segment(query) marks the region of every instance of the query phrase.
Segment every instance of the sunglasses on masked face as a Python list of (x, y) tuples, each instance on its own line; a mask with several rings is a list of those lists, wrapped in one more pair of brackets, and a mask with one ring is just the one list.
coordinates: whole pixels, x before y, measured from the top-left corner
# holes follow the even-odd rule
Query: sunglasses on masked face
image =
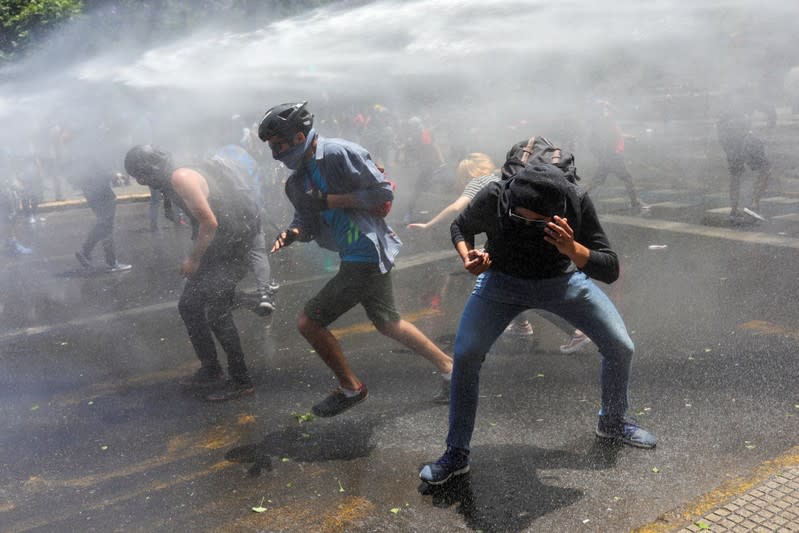
[[(511, 209), (509, 209), (508, 214), (510, 219), (515, 222), (520, 224), (537, 226), (542, 227), (546, 227), (548, 223), (548, 219), (552, 217), (546, 217), (546, 219), (530, 219), (520, 215), (516, 213)], [(562, 210), (560, 215), (561, 217), (565, 216), (566, 210), (566, 199), (564, 196), (564, 201)]]

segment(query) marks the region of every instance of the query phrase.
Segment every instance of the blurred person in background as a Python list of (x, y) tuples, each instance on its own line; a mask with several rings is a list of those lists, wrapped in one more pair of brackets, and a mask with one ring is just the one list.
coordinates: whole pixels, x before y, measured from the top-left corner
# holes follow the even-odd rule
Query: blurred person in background
[(246, 178), (254, 194), (255, 203), (258, 209), (261, 222), (255, 235), (249, 253), (249, 266), (255, 278), (258, 301), (255, 306), (255, 312), (261, 316), (269, 316), (276, 308), (275, 297), (279, 286), (273, 276), (266, 246), (266, 241), (262, 226), (262, 222), (266, 214), (265, 207), (262, 178), (257, 162), (248, 151), (241, 144), (227, 144), (217, 151), (214, 157), (218, 157), (238, 167)]
[[(730, 173), (729, 194), (731, 207), (729, 217), (731, 224), (739, 224), (756, 220), (765, 221), (764, 217), (759, 213), (760, 207), (759, 203), (769, 184), (771, 166), (767, 157), (763, 140), (751, 130), (751, 117), (740, 100), (731, 99), (716, 122), (718, 138), (727, 158)], [(741, 180), (747, 166), (757, 173), (750, 201), (745, 207), (741, 208), (740, 199)]]
[(32, 254), (32, 249), (19, 243), (16, 234), (16, 229), (21, 213), (20, 193), (23, 187), (17, 175), (9, 153), (5, 150), (0, 150), (0, 166), (3, 170), (0, 176), (0, 220), (2, 220), (4, 244), (4, 253), (8, 256), (13, 257)]
[(119, 144), (113, 141), (112, 133), (114, 129), (107, 123), (103, 123), (97, 128), (84, 127), (76, 128), (72, 134), (72, 160), (70, 180), (75, 187), (81, 190), (86, 201), (95, 216), (95, 221), (83, 243), (74, 256), (85, 270), (93, 270), (92, 253), (97, 243), (102, 243), (105, 262), (104, 271), (113, 273), (129, 271), (133, 266), (118, 261), (113, 237), (116, 209), (116, 196), (112, 188), (112, 183), (115, 178), (115, 169), (111, 161), (119, 148)]
[(605, 183), (609, 174), (613, 174), (618, 177), (624, 185), (629, 198), (630, 210), (634, 213), (647, 214), (651, 206), (642, 202), (639, 197), (631, 175), (627, 169), (625, 161), (625, 136), (622, 132), (617, 122), (612, 108), (609, 102), (599, 101), (593, 109), (590, 119), (588, 144), (591, 151), (596, 158), (598, 165), (591, 183), (587, 188), (587, 192), (592, 192)]
[(415, 172), (412, 189), (403, 222), (408, 223), (414, 219), (417, 201), (424, 193), (429, 192), (436, 175), (446, 164), (441, 150), (434, 138), (432, 128), (424, 124), (421, 118), (413, 115), (407, 122), (405, 143), (403, 149), (404, 163)]

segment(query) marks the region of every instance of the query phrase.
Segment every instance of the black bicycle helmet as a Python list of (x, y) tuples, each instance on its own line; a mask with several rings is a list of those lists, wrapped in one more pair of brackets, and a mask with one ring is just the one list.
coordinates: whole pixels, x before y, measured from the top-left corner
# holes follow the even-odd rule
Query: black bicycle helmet
[(141, 183), (157, 189), (160, 189), (169, 179), (171, 172), (174, 170), (171, 156), (167, 153), (157, 149), (150, 145), (136, 145), (127, 152), (124, 162), (125, 169), (127, 173)]
[(288, 139), (298, 132), (308, 133), (313, 125), (313, 115), (305, 107), (308, 101), (304, 101), (299, 103), (287, 103), (278, 105), (273, 107), (266, 112), (259, 126), (258, 134), (260, 139), (265, 142), (271, 137), (277, 136), (284, 139)]

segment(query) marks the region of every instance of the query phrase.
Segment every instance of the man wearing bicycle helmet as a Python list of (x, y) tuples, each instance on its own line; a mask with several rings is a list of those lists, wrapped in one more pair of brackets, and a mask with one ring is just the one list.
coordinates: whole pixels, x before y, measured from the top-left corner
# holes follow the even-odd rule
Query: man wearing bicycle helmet
[(392, 189), (363, 147), (345, 140), (323, 138), (313, 128), (313, 116), (306, 108), (306, 102), (277, 105), (267, 111), (259, 126), (259, 138), (268, 144), (274, 158), (293, 171), (285, 185), (285, 192), (295, 209), (294, 218), (287, 229), (279, 234), (271, 249), (273, 253), (297, 241), (316, 241), (319, 246), (338, 252), (341, 260), (339, 271), (304, 307), (298, 320), (298, 329), (338, 378), (340, 387), (313, 406), (313, 413), (322, 417), (334, 416), (367, 398), (367, 389), (350, 367), (339, 342), (327, 326), (356, 305), (360, 303), (379, 332), (397, 341), (431, 361), (443, 376), (438, 401), (448, 401), (452, 360), (411, 323), (401, 319), (394, 302), (391, 270), (401, 242), (379, 213), (393, 197)]

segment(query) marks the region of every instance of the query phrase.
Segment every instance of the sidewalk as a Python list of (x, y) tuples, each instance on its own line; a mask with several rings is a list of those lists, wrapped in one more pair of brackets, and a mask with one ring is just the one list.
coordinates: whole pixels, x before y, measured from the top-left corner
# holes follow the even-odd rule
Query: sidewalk
[(764, 483), (750, 490), (726, 504), (716, 508), (688, 526), (679, 530), (680, 533), (707, 531), (719, 531), (786, 532), (799, 531), (799, 466), (785, 470), (770, 478)]
[(747, 478), (731, 480), (680, 509), (666, 513), (650, 524), (637, 529), (636, 533), (656, 533), (663, 532), (694, 533), (703, 531), (720, 532), (799, 532), (799, 445), (777, 458), (762, 465)]

